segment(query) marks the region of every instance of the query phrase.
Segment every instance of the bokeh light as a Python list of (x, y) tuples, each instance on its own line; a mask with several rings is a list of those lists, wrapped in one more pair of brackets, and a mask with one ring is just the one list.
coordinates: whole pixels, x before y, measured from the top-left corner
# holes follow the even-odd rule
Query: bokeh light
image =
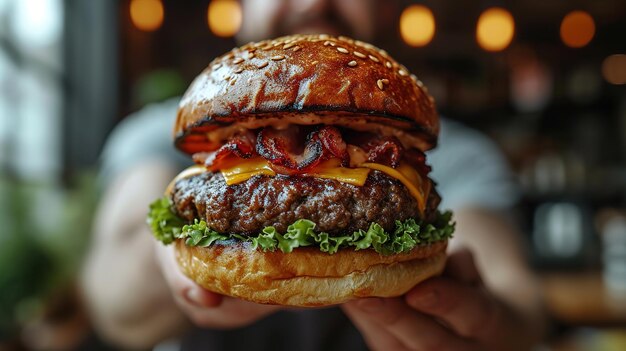
[(162, 2), (159, 0), (131, 0), (130, 5), (130, 15), (133, 25), (140, 30), (145, 31), (154, 31), (161, 27), (164, 19), (164, 8)]
[(595, 34), (595, 23), (591, 15), (583, 11), (572, 11), (563, 18), (560, 28), (560, 36), (565, 45), (574, 48), (580, 48), (586, 46), (593, 38)]
[(421, 5), (410, 5), (402, 13), (400, 19), (400, 31), (402, 38), (408, 45), (416, 47), (424, 46), (431, 42), (435, 33), (435, 19), (432, 12), (428, 7)]
[(621, 85), (626, 84), (626, 54), (615, 54), (609, 56), (603, 61), (602, 66), (602, 74), (605, 80), (610, 83), (616, 85)]
[(484, 11), (480, 16), (477, 23), (476, 36), (477, 41), (484, 50), (491, 51), (500, 51), (509, 46), (513, 38), (515, 30), (515, 26), (513, 16), (507, 10), (500, 8), (491, 8)]
[(239, 31), (242, 21), (242, 11), (239, 2), (232, 0), (214, 0), (209, 3), (207, 11), (207, 20), (209, 28), (214, 35), (221, 37), (230, 37), (235, 35)]

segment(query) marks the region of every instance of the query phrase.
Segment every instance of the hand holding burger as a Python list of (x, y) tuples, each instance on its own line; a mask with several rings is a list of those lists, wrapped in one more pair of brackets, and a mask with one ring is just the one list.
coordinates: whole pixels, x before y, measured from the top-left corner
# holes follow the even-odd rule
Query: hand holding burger
[(200, 286), (182, 273), (177, 263), (173, 246), (166, 246), (156, 243), (155, 247), (157, 260), (178, 307), (193, 324), (204, 328), (227, 329), (238, 328), (247, 326), (266, 316), (279, 310), (283, 306), (259, 304), (236, 298), (222, 295), (208, 290)]
[(541, 326), (531, 324), (529, 318), (496, 297), (485, 288), (471, 252), (464, 248), (451, 254), (447, 262), (445, 271), (441, 276), (432, 278), (414, 287), (402, 297), (394, 298), (375, 298), (355, 300), (342, 305), (342, 309), (360, 331), (371, 350), (459, 350), (470, 351), (529, 350), (534, 346), (537, 337), (536, 332)]
[(363, 42), (321, 35), (296, 35), (246, 45), (218, 58), (194, 81), (181, 101), (174, 132), (176, 147), (192, 156), (197, 165), (184, 171), (174, 179), (166, 191), (166, 196), (152, 204), (149, 220), (156, 237), (165, 244), (174, 243), (179, 267), (189, 278), (210, 291), (259, 303), (298, 306), (319, 306), (342, 303), (360, 297), (392, 297), (401, 295), (423, 280), (443, 271), (446, 244), (453, 231), (450, 214), (438, 211), (440, 199), (428, 174), (430, 170), (423, 152), (436, 145), (439, 125), (433, 101), (420, 81), (383, 51)]

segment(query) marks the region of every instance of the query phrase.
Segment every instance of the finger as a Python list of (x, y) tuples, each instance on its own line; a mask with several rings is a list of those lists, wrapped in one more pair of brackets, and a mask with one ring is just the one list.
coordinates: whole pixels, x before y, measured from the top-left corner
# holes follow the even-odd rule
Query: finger
[(466, 248), (463, 248), (450, 254), (447, 260), (444, 275), (452, 277), (469, 284), (478, 285), (482, 285), (482, 280), (479, 272), (476, 266), (473, 255), (470, 250)]
[(365, 317), (362, 315), (365, 313), (360, 306), (356, 306), (356, 302), (349, 302), (341, 306), (341, 307), (344, 312), (351, 320), (355, 326), (360, 332), (369, 348), (373, 350), (409, 350), (400, 340), (371, 318)]
[(220, 329), (229, 329), (246, 326), (280, 309), (280, 306), (264, 305), (254, 303), (230, 297), (224, 296), (221, 306), (214, 308), (194, 308), (187, 304), (181, 307), (189, 317), (196, 325)]
[(284, 307), (277, 305), (272, 305), (260, 304), (231, 297), (225, 296), (223, 300), (222, 304), (219, 308), (221, 317), (221, 322), (224, 327), (236, 327), (246, 325), (265, 317), (280, 310), (284, 309)]
[(420, 284), (406, 294), (405, 299), (408, 305), (420, 312), (428, 314), (440, 319), (460, 335), (481, 340), (488, 340), (494, 336), (499, 325), (504, 322), (502, 316), (502, 310), (497, 301), (484, 290), (446, 277), (440, 277), (431, 279)]
[[(353, 321), (369, 321), (363, 334), (370, 335), (370, 340), (380, 336), (382, 329), (394, 337), (406, 348), (413, 350), (472, 350), (477, 348), (473, 343), (455, 335), (438, 323), (431, 317), (416, 312), (407, 306), (401, 298), (386, 299), (380, 298), (373, 299), (364, 299), (346, 304), (344, 310), (349, 311)], [(386, 344), (393, 342), (386, 338)]]
[(219, 294), (209, 291), (199, 286), (195, 285), (189, 287), (184, 290), (182, 295), (185, 300), (192, 305), (197, 307), (204, 308), (211, 308), (219, 306), (223, 300), (223, 296)]
[(179, 268), (178, 264), (175, 259), (175, 255), (173, 247), (165, 247), (158, 244), (157, 249), (158, 260), (160, 261), (164, 276), (174, 295), (176, 301), (179, 305), (184, 304), (188, 304), (195, 307), (209, 308), (219, 306), (222, 300), (222, 296), (218, 294), (205, 289), (198, 285), (182, 273)]
[(174, 299), (183, 312), (197, 325), (216, 328), (229, 328), (238, 327), (250, 324), (258, 319), (278, 310), (280, 306), (263, 305), (221, 295), (204, 289), (182, 273), (176, 261), (173, 247), (165, 247), (159, 244), (156, 249), (158, 259), (165, 277), (173, 293)]

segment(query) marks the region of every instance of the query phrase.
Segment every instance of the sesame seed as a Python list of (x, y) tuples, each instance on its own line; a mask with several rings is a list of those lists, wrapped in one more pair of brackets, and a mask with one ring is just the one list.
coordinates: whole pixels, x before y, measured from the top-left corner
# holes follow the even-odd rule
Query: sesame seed
[(357, 62), (353, 60), (354, 61), (350, 61), (348, 64), (348, 66), (353, 67), (357, 66)]
[(417, 76), (415, 74), (411, 74), (410, 77), (413, 82), (417, 82)]
[(381, 79), (381, 82), (384, 84), (389, 84), (389, 80), (387, 79)]
[(284, 50), (285, 48), (285, 50), (290, 48), (296, 45), (293, 43), (287, 43), (289, 44), (285, 44), (283, 47)]
[(349, 52), (348, 50), (342, 47), (337, 47), (337, 51), (342, 52), (340, 53), (348, 54)]
[(238, 57), (233, 60), (233, 64), (238, 64), (244, 61), (244, 59), (240, 57)]
[(356, 51), (354, 51), (353, 54), (358, 57), (361, 58), (366, 58), (366, 55), (360, 52)]
[(282, 55), (277, 55), (272, 57), (271, 56), (271, 60), (275, 61), (279, 61), (284, 59), (286, 57)]
[(386, 61), (385, 65), (386, 65), (387, 68), (392, 68), (392, 65), (390, 61)]
[(214, 64), (212, 67), (213, 70), (217, 70), (217, 69), (221, 68), (222, 64), (220, 63), (216, 63), (218, 64)]
[(320, 34), (319, 37), (321, 39), (328, 39), (329, 37), (329, 35), (327, 34)]
[(408, 74), (407, 71), (403, 70), (405, 69), (400, 69), (399, 71), (398, 69), (398, 74), (402, 76), (406, 76)]
[(295, 52), (299, 51), (301, 48), (300, 46), (295, 46), (292, 51)]
[(368, 55), (368, 56), (372, 61), (376, 62), (380, 62), (379, 59), (372, 55)]
[(314, 61), (310, 64), (315, 65), (316, 65), (320, 62), (316, 60), (317, 61)]
[(241, 67), (237, 68), (235, 71), (234, 69), (234, 73), (238, 74), (242, 72), (244, 70), (243, 67)]
[(260, 69), (265, 67), (270, 63), (267, 61), (265, 61), (261, 63), (256, 67)]
[(248, 57), (246, 58), (251, 59), (255, 57), (255, 53), (253, 52), (249, 52), (248, 55)]
[(332, 45), (331, 44), (331, 42), (329, 41), (325, 41), (323, 45), (326, 46)]
[(384, 88), (384, 84), (382, 79), (378, 79), (380, 80), (377, 80), (377, 85), (380, 90), (383, 90)]
[(224, 75), (224, 80), (228, 80), (232, 77), (230, 75), (226, 75), (225, 77)]

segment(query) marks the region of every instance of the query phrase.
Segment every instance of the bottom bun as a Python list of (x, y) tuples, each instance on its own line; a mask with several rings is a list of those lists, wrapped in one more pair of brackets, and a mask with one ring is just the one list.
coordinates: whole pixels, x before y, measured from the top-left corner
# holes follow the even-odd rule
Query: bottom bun
[(393, 297), (402, 295), (418, 283), (430, 277), (440, 274), (445, 266), (447, 241), (418, 247), (408, 253), (385, 256), (379, 254), (372, 250), (355, 251), (350, 249), (342, 250), (332, 255), (322, 252), (315, 248), (298, 248), (287, 254), (280, 251), (266, 252), (252, 248), (251, 244), (246, 242), (235, 242), (204, 247), (189, 247), (181, 240), (177, 240), (176, 245), (177, 260), (183, 272), (198, 284), (211, 291), (259, 303), (308, 307), (313, 307), (337, 304), (356, 298), (369, 297)]

